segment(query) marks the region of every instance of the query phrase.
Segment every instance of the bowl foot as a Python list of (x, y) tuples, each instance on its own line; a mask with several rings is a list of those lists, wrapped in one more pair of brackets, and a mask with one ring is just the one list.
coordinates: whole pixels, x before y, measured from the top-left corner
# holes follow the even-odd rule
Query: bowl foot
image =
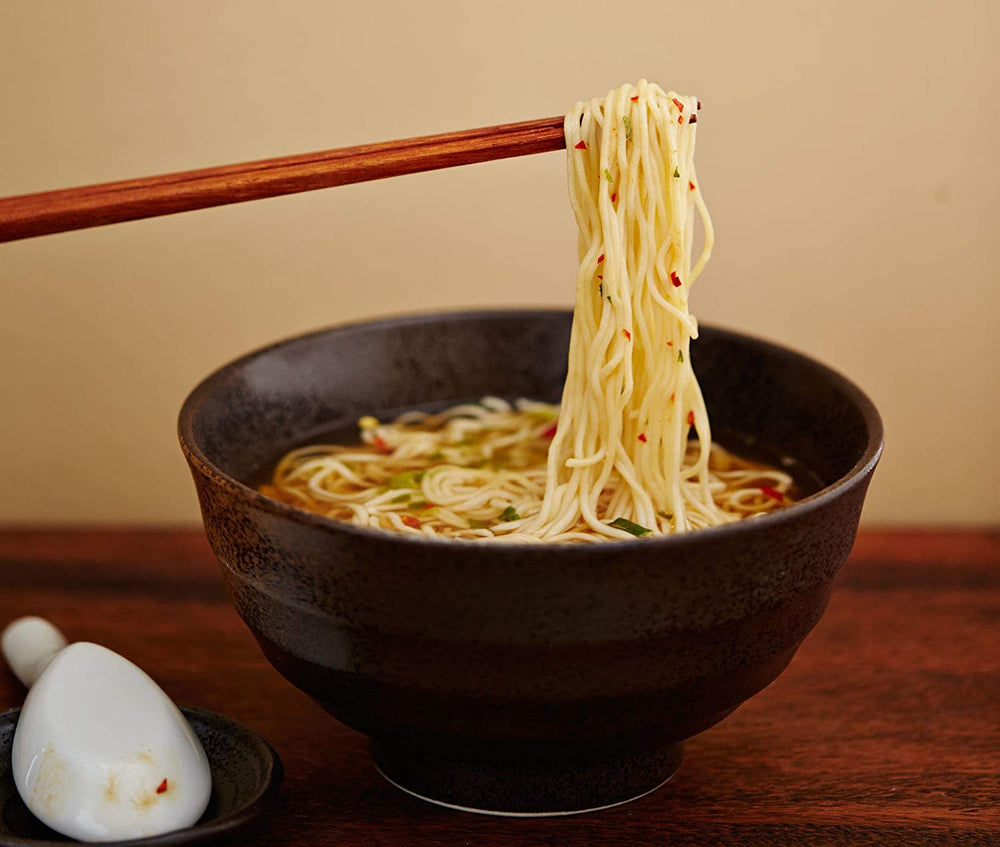
[(435, 754), (372, 739), (372, 755), (378, 770), (389, 783), (418, 798), (448, 808), (486, 815), (532, 817), (567, 815), (599, 810), (630, 802), (659, 788), (674, 775), (683, 756), (680, 744), (604, 760), (587, 762), (503, 763), (450, 759)]

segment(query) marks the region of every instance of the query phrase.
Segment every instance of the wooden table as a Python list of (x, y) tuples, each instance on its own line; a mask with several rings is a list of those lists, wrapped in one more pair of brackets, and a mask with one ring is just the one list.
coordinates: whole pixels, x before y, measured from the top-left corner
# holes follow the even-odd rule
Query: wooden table
[[(781, 677), (722, 723), (687, 743), (683, 766), (668, 786), (631, 804), (595, 814), (550, 819), (501, 819), (454, 812), (416, 801), (383, 782), (368, 758), (365, 738), (335, 722), (270, 668), (228, 602), (212, 556), (200, 530), (9, 530), (0, 532), (0, 624), (26, 612), (49, 616), (73, 640), (95, 640), (131, 658), (153, 675), (177, 702), (223, 713), (247, 724), (269, 739), (283, 758), (287, 775), (277, 803), (236, 843), (250, 845), (542, 845), (831, 844), (835, 845), (1000, 844), (1000, 731), (1000, 533), (863, 532), (836, 585), (828, 612)], [(9, 671), (0, 671), (0, 709), (19, 704), (24, 693)]]

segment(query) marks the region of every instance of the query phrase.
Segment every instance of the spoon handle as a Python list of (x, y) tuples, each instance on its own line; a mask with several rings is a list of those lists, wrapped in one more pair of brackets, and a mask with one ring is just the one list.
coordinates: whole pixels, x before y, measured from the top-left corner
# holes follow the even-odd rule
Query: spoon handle
[(67, 646), (68, 642), (61, 632), (50, 622), (38, 616), (29, 616), (17, 619), (8, 625), (0, 635), (0, 650), (14, 674), (28, 689), (35, 682), (55, 655)]

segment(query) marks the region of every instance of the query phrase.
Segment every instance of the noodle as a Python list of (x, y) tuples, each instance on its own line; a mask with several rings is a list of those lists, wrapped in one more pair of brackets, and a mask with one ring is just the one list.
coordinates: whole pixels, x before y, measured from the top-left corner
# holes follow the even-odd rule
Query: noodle
[[(690, 340), (697, 337), (697, 322), (688, 309), (689, 291), (710, 257), (715, 237), (693, 165), (699, 101), (642, 81), (610, 91), (604, 99), (578, 104), (565, 119), (570, 201), (577, 221), (579, 266), (567, 374), (560, 407), (520, 399), (514, 408), (496, 397), (431, 416), (411, 412), (390, 424), (362, 418), (362, 446), (315, 445), (292, 452), (280, 462), (265, 493), (298, 506), (361, 525), (429, 535), (522, 541), (594, 541), (676, 533), (721, 524), (778, 508), (789, 497), (793, 480), (782, 472), (739, 460), (712, 444), (707, 410), (690, 362)], [(691, 261), (696, 220), (703, 222), (704, 242), (696, 262)]]

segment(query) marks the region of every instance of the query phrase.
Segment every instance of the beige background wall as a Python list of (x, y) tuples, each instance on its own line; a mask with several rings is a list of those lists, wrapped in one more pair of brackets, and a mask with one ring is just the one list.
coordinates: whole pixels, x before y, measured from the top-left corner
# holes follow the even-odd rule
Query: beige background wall
[[(997, 434), (998, 289), (997, 200), (1000, 195), (1000, 97), (996, 37), (1000, 16), (993, 2), (672, 2), (636, 0), (618, 17), (604, 3), (488, 2), (41, 2), (6, 0), (0, 7), (0, 196), (557, 114), (576, 102), (642, 76), (702, 97), (698, 169), (718, 229), (718, 252), (692, 301), (699, 318), (780, 340), (833, 364), (868, 390), (884, 413), (889, 443), (866, 509), (867, 522), (996, 522)], [(214, 366), (272, 339), (362, 316), (490, 304), (571, 304), (575, 248), (561, 153), (534, 157), (0, 245), (0, 521), (177, 522), (197, 519), (195, 498), (174, 435), (176, 413), (187, 391)]]

